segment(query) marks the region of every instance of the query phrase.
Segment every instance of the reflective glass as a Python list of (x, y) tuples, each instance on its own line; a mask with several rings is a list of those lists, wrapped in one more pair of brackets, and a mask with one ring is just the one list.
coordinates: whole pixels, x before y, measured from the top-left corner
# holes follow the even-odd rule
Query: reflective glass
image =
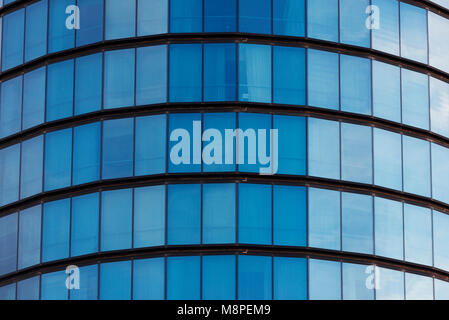
[(141, 259), (133, 261), (133, 300), (164, 300), (165, 260), (164, 258), (153, 258), (151, 259)]
[(74, 79), (74, 60), (68, 60), (48, 65), (47, 75), (47, 98), (46, 121), (51, 121), (73, 116), (73, 98), (74, 89), (73, 91)]
[(449, 63), (447, 58), (447, 54), (449, 51), (449, 43), (447, 35), (448, 34), (444, 31), (449, 29), (449, 20), (444, 17), (429, 11), (428, 14), (429, 50), (429, 63), (437, 68), (444, 70), (445, 72), (449, 72)]
[[(104, 4), (104, 0), (77, 0), (77, 6), (79, 7), (80, 15), (80, 28), (76, 30), (76, 43), (77, 47), (101, 41), (103, 38), (103, 20)], [(107, 12), (106, 17), (108, 17), (109, 12)], [(130, 2), (129, 0), (122, 2)]]
[(256, 256), (240, 255), (238, 258), (238, 300), (272, 300), (272, 257), (266, 256)]
[(77, 58), (75, 64), (75, 115), (77, 115), (97, 111), (101, 109), (102, 93), (102, 65), (103, 55), (100, 53)]
[(20, 76), (9, 80), (2, 82), (1, 86), (0, 109), (0, 138), (3, 138), (9, 135), (19, 132), (21, 128), (21, 118), (22, 96), (22, 92), (23, 78)]
[(28, 279), (17, 282), (17, 300), (39, 300), (40, 278), (40, 276), (34, 276), (36, 277), (28, 278)]
[(235, 32), (237, 28), (237, 21), (236, 17), (237, 11), (237, 0), (229, 0), (225, 1), (219, 0), (204, 0), (204, 32)]
[(373, 76), (373, 114), (374, 116), (400, 123), (401, 121), (401, 91), (400, 68), (392, 65), (376, 61), (372, 62), (373, 73), (372, 78)]
[(70, 291), (70, 300), (98, 300), (98, 265), (90, 265), (92, 266), (79, 267), (80, 277), (80, 285), (79, 289)]
[(407, 136), (403, 136), (403, 168), (404, 190), (406, 192), (412, 193), (424, 196), (430, 196), (430, 142)]
[(434, 279), (434, 286), (435, 296), (435, 300), (449, 300), (449, 284), (448, 282), (436, 279)]
[(432, 143), (431, 146), (432, 170), (432, 196), (433, 198), (444, 202), (449, 203), (449, 167), (447, 164), (449, 157), (449, 149), (437, 144)]
[(429, 129), (429, 85), (428, 76), (417, 72), (405, 69), (401, 69), (402, 89), (402, 122), (406, 124), (424, 129)]
[(41, 204), (21, 211), (19, 219), (19, 231), (18, 264), (18, 269), (22, 269), (34, 265), (39, 264), (40, 260), (41, 248), (41, 213), (42, 209)]
[(64, 199), (43, 204), (43, 224), (42, 247), (42, 262), (44, 262), (62, 259), (69, 257), (70, 235), (70, 199)]
[(199, 256), (189, 256), (185, 257), (167, 257), (167, 281), (166, 285), (167, 291), (167, 300), (200, 300), (201, 278), (200, 267), (201, 261)]
[(405, 250), (405, 260), (408, 261), (428, 265), (432, 265), (432, 218), (430, 209), (407, 204), (404, 204), (404, 216)]
[(427, 63), (427, 41), (428, 43), (427, 34), (427, 11), (423, 8), (422, 8), (402, 2), (400, 2), (400, 15), (401, 55), (403, 57), (418, 61), (423, 63)]
[(309, 300), (341, 300), (341, 262), (310, 259), (309, 262)]
[(24, 78), (23, 90), (24, 90), (23, 94), (22, 129), (25, 130), (40, 124), (44, 122), (45, 112), (46, 76), (46, 66), (32, 71), (25, 73)]
[(1, 58), (2, 66), (2, 70), (6, 70), (16, 66), (22, 63), (24, 58), (24, 31), (25, 25), (24, 23), (25, 9), (20, 9), (4, 16), (3, 17), (3, 33), (2, 60)]
[(26, 20), (25, 35), (26, 33), (25, 42), (25, 62), (32, 60), (45, 54), (47, 49), (47, 24), (48, 0), (43, 0), (32, 4), (26, 7)]
[(270, 0), (239, 0), (239, 6), (238, 10), (239, 14), (239, 19), (238, 23), (240, 32), (251, 33), (256, 33), (271, 34), (271, 5), (272, 5)]
[(104, 263), (100, 265), (100, 300), (131, 300), (131, 261), (121, 261), (119, 262)]
[(3, 300), (15, 300), (16, 296), (16, 284), (14, 283), (8, 285), (0, 287), (0, 301)]
[(67, 277), (65, 270), (44, 274), (41, 277), (41, 300), (68, 300), (68, 291), (65, 284)]
[[(72, 28), (67, 28), (66, 21), (69, 16), (65, 13), (67, 7), (75, 5), (74, 0), (49, 0), (49, 18), (48, 51), (50, 53), (69, 49), (74, 47), (75, 39), (75, 31), (74, 27), (76, 26), (76, 11), (72, 10), (70, 12), (69, 26)], [(85, 0), (86, 2), (91, 0)], [(82, 18), (79, 15), (78, 18)]]
[(203, 11), (202, 13), (203, 1), (201, 0), (170, 0), (170, 33), (187, 33), (202, 32), (202, 19)]
[(347, 263), (342, 263), (343, 300), (374, 300), (374, 290), (368, 284), (367, 272), (371, 266), (357, 264)]
[(340, 42), (347, 44), (365, 47), (370, 47), (370, 30), (366, 26), (366, 22), (367, 16), (365, 12), (367, 8), (371, 5), (371, 0), (340, 0), (339, 6), (340, 10)]
[(45, 137), (45, 162), (44, 189), (45, 191), (57, 189), (69, 186), (71, 183), (72, 155), (72, 128), (63, 130), (47, 133)]
[(339, 0), (314, 0), (312, 1), (307, 1), (307, 15), (308, 19), (307, 32), (308, 37), (337, 42), (339, 41), (338, 16)]
[(307, 300), (307, 260), (302, 258), (274, 257), (273, 260), (273, 275), (274, 295), (273, 299), (278, 300)]
[(97, 122), (77, 127), (74, 128), (73, 165), (73, 183), (74, 185), (86, 183), (100, 179), (101, 131), (101, 123)]
[(278, 35), (293, 36), (301, 37), (305, 36), (305, 0), (273, 0), (273, 33)]
[(17, 144), (0, 150), (0, 206), (17, 201), (19, 198), (19, 181), (20, 159), (20, 144)]
[(449, 270), (449, 252), (447, 247), (447, 243), (449, 243), (449, 233), (447, 232), (449, 229), (449, 216), (448, 214), (436, 211), (433, 211), (433, 238), (434, 260), (434, 267), (442, 269)]
[(406, 300), (433, 300), (433, 278), (409, 273), (405, 273)]
[(374, 128), (374, 136), (373, 140), (374, 146), (374, 184), (384, 187), (398, 190), (402, 190), (402, 177), (401, 138), (400, 134), (376, 128)]
[(202, 265), (202, 300), (234, 300), (236, 295), (236, 256), (228, 255), (218, 255), (216, 256), (203, 256)]
[(18, 220), (18, 213), (14, 213), (0, 218), (0, 275), (7, 274), (16, 271), (17, 253), (17, 242)]
[(142, 36), (154, 34), (160, 34), (168, 32), (168, 0), (138, 0), (137, 4), (138, 8), (137, 17), (137, 36)]
[(401, 202), (391, 200), (383, 198), (375, 197), (374, 203), (375, 209), (375, 255), (401, 260), (404, 258), (403, 250), (403, 210)]
[(99, 239), (99, 193), (92, 193), (94, 194), (89, 194), (72, 198), (71, 242), (71, 257), (93, 253), (98, 251)]
[(396, 0), (372, 0), (372, 5), (379, 7), (379, 21), (375, 21), (375, 17), (373, 14), (374, 24), (378, 22), (380, 23), (379, 28), (372, 29), (372, 48), (390, 53), (395, 55), (399, 55), (399, 2)]
[(126, 1), (120, 0), (106, 0), (105, 5), (105, 17), (106, 15), (105, 24), (105, 39), (108, 40), (112, 39), (134, 37), (136, 32), (136, 0), (130, 0)]
[(431, 124), (431, 130), (436, 133), (444, 136), (449, 138), (449, 83), (430, 77), (430, 102)]

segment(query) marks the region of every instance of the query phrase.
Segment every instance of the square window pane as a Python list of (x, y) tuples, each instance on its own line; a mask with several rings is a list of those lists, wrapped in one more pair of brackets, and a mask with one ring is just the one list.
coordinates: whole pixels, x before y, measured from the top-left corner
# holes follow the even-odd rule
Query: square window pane
[(308, 25), (307, 29), (308, 37), (320, 39), (329, 41), (338, 42), (339, 38), (338, 32), (339, 11), (338, 13), (339, 4), (339, 0), (314, 0), (312, 1), (307, 1), (307, 7)]
[(106, 0), (105, 5), (106, 10), (105, 13), (106, 17), (105, 22), (105, 38), (106, 40), (122, 38), (134, 37), (136, 32), (136, 0), (129, 0), (125, 1), (121, 0)]
[(104, 0), (77, 0), (77, 5), (80, 11), (80, 28), (76, 30), (76, 45), (77, 47), (89, 44), (103, 40), (103, 20), (104, 4)]
[(62, 271), (54, 272), (41, 275), (41, 300), (68, 300), (68, 291), (66, 287), (65, 282), (67, 278), (67, 275), (63, 269)]
[(39, 300), (40, 280), (40, 276), (34, 276), (36, 277), (28, 278), (28, 279), (17, 282), (17, 300)]
[(273, 269), (274, 295), (273, 299), (278, 300), (307, 300), (307, 259), (301, 258), (279, 257), (273, 257)]
[(239, 0), (239, 21), (238, 23), (240, 32), (248, 33), (271, 34), (271, 0)]
[(164, 300), (165, 264), (165, 258), (152, 258), (150, 259), (141, 259), (133, 261), (133, 300)]
[(362, 265), (358, 264), (347, 263), (343, 263), (342, 273), (343, 285), (343, 300), (374, 300), (374, 288), (371, 288), (368, 286), (369, 268), (373, 268), (373, 266)]
[(238, 300), (272, 300), (272, 257), (266, 256), (256, 256), (240, 255), (238, 258)]
[(236, 17), (237, 11), (237, 0), (230, 0), (226, 1), (218, 0), (204, 0), (204, 26), (205, 32), (235, 32), (237, 28), (237, 21)]
[(167, 300), (200, 300), (201, 281), (200, 258), (199, 256), (189, 256), (185, 257), (167, 257), (167, 281), (166, 285), (167, 289)]
[(203, 256), (202, 265), (202, 300), (235, 300), (236, 290), (236, 256), (230, 255), (218, 255), (216, 256)]
[(364, 47), (370, 47), (370, 37), (371, 35), (370, 30), (366, 26), (367, 14), (365, 13), (367, 8), (371, 5), (371, 0), (340, 0), (339, 6), (340, 8), (340, 42), (347, 44)]
[(309, 300), (341, 300), (341, 262), (309, 259)]
[(79, 268), (80, 274), (80, 288), (77, 290), (70, 290), (70, 300), (98, 300), (98, 265), (91, 265)]
[(278, 35), (293, 36), (301, 37), (305, 36), (305, 0), (274, 0), (273, 5), (273, 33)]
[(131, 300), (131, 261), (121, 261), (119, 262), (104, 263), (100, 265), (100, 300)]
[(433, 300), (433, 278), (409, 273), (405, 273), (406, 300)]
[(147, 35), (167, 33), (168, 31), (168, 0), (138, 0), (137, 27), (137, 36), (143, 36)]
[(201, 0), (170, 0), (170, 33), (185, 33), (202, 32), (202, 25), (203, 11), (202, 13), (203, 1)]

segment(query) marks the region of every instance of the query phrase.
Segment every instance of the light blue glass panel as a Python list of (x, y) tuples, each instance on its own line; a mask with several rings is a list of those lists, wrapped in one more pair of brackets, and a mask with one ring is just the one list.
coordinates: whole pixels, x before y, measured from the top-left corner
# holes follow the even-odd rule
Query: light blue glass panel
[(403, 208), (401, 202), (391, 200), (383, 198), (375, 197), (374, 207), (375, 205), (375, 254), (379, 256), (401, 260), (404, 258), (403, 250)]
[[(71, 6), (76, 5), (76, 0), (49, 0), (49, 21), (48, 48), (48, 52), (51, 53), (68, 49), (73, 48), (75, 43), (75, 28), (68, 29), (66, 25), (66, 21), (69, 16), (68, 14), (65, 14), (67, 7)], [(72, 9), (70, 12), (71, 17), (69, 20), (70, 26), (75, 25), (75, 21), (76, 17), (75, 13)], [(80, 15), (78, 18), (80, 18), (80, 27), (82, 23)]]
[(449, 51), (449, 43), (447, 33), (444, 31), (449, 29), (449, 20), (444, 17), (429, 11), (428, 14), (429, 50), (429, 63), (437, 68), (441, 69), (446, 72), (449, 72), (449, 62), (447, 58), (447, 54)]
[(98, 251), (99, 239), (99, 193), (94, 193), (72, 198), (72, 209), (71, 232), (71, 256), (78, 256), (93, 253)]
[(373, 61), (373, 89), (373, 115), (377, 117), (401, 123), (401, 91), (400, 68), (392, 65), (376, 61)]
[(75, 64), (75, 115), (77, 115), (97, 111), (101, 109), (102, 89), (102, 63), (103, 57), (102, 53), (95, 54), (77, 58)]
[(228, 255), (218, 255), (216, 256), (203, 256), (202, 265), (202, 300), (235, 300), (236, 292), (236, 256)]
[(134, 260), (133, 265), (133, 300), (164, 300), (165, 263), (165, 258), (153, 258), (151, 259), (144, 259)]
[(167, 241), (169, 245), (198, 244), (201, 242), (201, 185), (197, 184), (176, 184), (168, 186), (168, 202)]
[(25, 35), (26, 33), (25, 42), (25, 62), (32, 60), (45, 54), (47, 49), (47, 24), (48, 0), (43, 0), (34, 3), (26, 7), (26, 20)]
[(21, 128), (21, 119), (22, 97), (22, 87), (23, 81), (21, 76), (2, 82), (1, 86), (0, 109), (0, 138), (3, 138), (9, 135), (19, 132)]
[(41, 275), (41, 300), (68, 300), (68, 291), (65, 283), (68, 275), (65, 273), (65, 269), (61, 271), (54, 272), (50, 273)]
[(170, 0), (170, 33), (185, 33), (202, 32), (202, 23), (203, 11), (202, 13), (203, 1), (201, 0)]
[(272, 4), (270, 0), (239, 0), (239, 9), (238, 7), (239, 19), (238, 24), (240, 32), (248, 33), (271, 34), (271, 21), (272, 15), (271, 11), (272, 7)]
[(440, 145), (432, 143), (431, 145), (432, 169), (432, 194), (433, 198), (444, 202), (449, 203), (449, 168), (448, 164), (449, 154), (449, 149)]
[(266, 256), (254, 256), (240, 255), (238, 258), (238, 300), (272, 300), (272, 257)]
[(17, 300), (39, 300), (40, 280), (40, 276), (34, 276), (36, 277), (28, 278), (28, 279), (17, 282)]
[(271, 71), (272, 73), (271, 59), (272, 61), (271, 47), (267, 45), (247, 44), (239, 44), (239, 101), (245, 101), (271, 103), (272, 97), (271, 95), (272, 79)]
[(43, 67), (24, 74), (24, 80), (23, 97), (22, 128), (23, 130), (31, 128), (44, 122), (45, 112), (46, 71), (46, 67)]
[(137, 19), (137, 36), (142, 36), (154, 34), (160, 34), (168, 32), (168, 0), (138, 0), (137, 4), (138, 8)]
[(401, 55), (406, 58), (418, 61), (426, 64), (428, 60), (427, 53), (428, 49), (427, 44), (428, 41), (427, 36), (427, 11), (423, 8), (402, 2), (400, 4), (400, 15)]
[(41, 213), (42, 209), (41, 204), (21, 211), (19, 221), (19, 237), (18, 260), (18, 269), (22, 269), (34, 265), (39, 264), (41, 251)]
[(301, 37), (305, 36), (305, 27), (306, 23), (305, 18), (305, 0), (273, 0), (273, 33), (278, 35), (293, 36)]
[(343, 300), (374, 300), (374, 287), (368, 286), (369, 283), (367, 271), (369, 271), (373, 266), (362, 265), (358, 264), (347, 263), (343, 263), (342, 272)]
[(429, 129), (429, 120), (430, 116), (429, 111), (429, 83), (427, 75), (406, 69), (401, 69), (402, 85), (402, 123), (425, 129)]
[(70, 199), (64, 199), (46, 203), (44, 204), (43, 211), (43, 224), (42, 247), (42, 262), (57, 260), (69, 257), (70, 235)]
[(203, 187), (203, 238), (203, 243), (207, 244), (234, 243), (236, 240), (236, 184), (204, 184)]
[(374, 184), (384, 187), (402, 191), (402, 169), (401, 146), (401, 135), (397, 133), (376, 128), (374, 128)]
[(309, 262), (309, 300), (341, 300), (341, 262), (310, 259)]
[(308, 37), (337, 42), (339, 41), (338, 20), (338, 16), (339, 0), (314, 0), (312, 1), (307, 1), (307, 15), (308, 19), (307, 32)]
[(237, 0), (230, 0), (226, 1), (218, 0), (204, 0), (204, 32), (235, 32), (237, 28), (237, 20), (236, 16), (237, 12)]
[(408, 204), (404, 204), (404, 222), (405, 244), (405, 260), (408, 261), (426, 265), (432, 265), (432, 224), (431, 209), (416, 206)]
[(121, 0), (106, 0), (105, 5), (105, 17), (106, 15), (105, 24), (105, 38), (106, 40), (122, 38), (134, 37), (136, 32), (136, 0), (129, 0), (125, 1)]
[(80, 276), (80, 285), (79, 289), (73, 290), (70, 291), (70, 300), (98, 300), (98, 265), (90, 265), (92, 266), (87, 266), (79, 268)]
[(81, 184), (91, 182), (100, 179), (101, 132), (101, 123), (97, 122), (77, 127), (74, 128), (73, 165), (73, 185)]
[(449, 282), (444, 281), (436, 279), (434, 279), (434, 286), (435, 296), (435, 300), (449, 300)]
[(19, 181), (20, 159), (20, 144), (17, 144), (0, 150), (0, 206), (1, 206), (17, 201), (19, 198)]
[(377, 22), (376, 20), (376, 16), (372, 14), (374, 25), (379, 22), (379, 28), (372, 29), (372, 48), (382, 51), (390, 53), (395, 55), (399, 55), (399, 2), (396, 0), (372, 0), (372, 5), (379, 7), (379, 17)]
[(430, 196), (430, 142), (407, 136), (403, 136), (403, 168), (404, 190), (406, 192), (412, 193), (424, 196)]
[(49, 65), (47, 73), (47, 98), (46, 121), (51, 121), (73, 116), (73, 101), (74, 92), (73, 88), (74, 84), (74, 60), (68, 60)]
[[(77, 47), (89, 44), (103, 40), (103, 22), (104, 4), (104, 0), (77, 0), (77, 5), (80, 11), (80, 28), (76, 32), (76, 45)], [(129, 0), (122, 2), (131, 2)]]
[(273, 257), (273, 275), (274, 295), (273, 299), (278, 300), (307, 300), (307, 259), (301, 258), (279, 257)]
[(131, 261), (121, 261), (119, 262), (104, 263), (100, 265), (100, 300), (131, 300), (131, 267)]
[(371, 4), (371, 0), (340, 0), (339, 6), (340, 10), (340, 42), (343, 43), (357, 46), (370, 47), (370, 30), (366, 26), (367, 15), (365, 12), (367, 8)]
[(444, 136), (449, 138), (449, 83), (444, 82), (440, 80), (430, 77), (430, 102), (431, 124), (431, 130), (436, 133)]
[(165, 196), (166, 188), (163, 186), (153, 186), (142, 188), (136, 188), (134, 191), (134, 228), (133, 232), (134, 238), (134, 248), (165, 245), (165, 205), (166, 201)]
[(7, 274), (16, 271), (17, 253), (17, 242), (18, 220), (18, 213), (14, 213), (0, 218), (0, 275)]
[(25, 9), (20, 9), (4, 16), (3, 17), (3, 33), (2, 40), (3, 38), (2, 57), (2, 70), (6, 70), (16, 66), (22, 63), (24, 58), (24, 31), (25, 25), (24, 23)]
[(133, 193), (132, 189), (124, 189), (120, 190), (107, 191), (102, 193), (101, 202), (101, 251), (105, 251), (125, 249), (131, 248), (132, 244), (132, 193)]
[(8, 285), (0, 287), (0, 301), (9, 300), (15, 300), (16, 298), (16, 283), (13, 283)]
[(308, 224), (309, 228), (308, 232), (309, 246), (314, 247), (334, 250), (338, 250), (341, 248), (340, 229), (340, 192), (336, 191), (323, 189), (309, 188), (308, 191)]
[(449, 243), (449, 216), (448, 214), (436, 211), (433, 211), (433, 238), (434, 260), (434, 267), (442, 269), (449, 270), (449, 252), (448, 248), (447, 243)]
[(433, 278), (409, 273), (405, 273), (406, 300), (433, 300)]
[(45, 137), (45, 160), (44, 191), (52, 190), (69, 186), (71, 184), (72, 152), (72, 128), (63, 130), (47, 133)]
[(201, 283), (200, 256), (189, 256), (187, 257), (167, 257), (167, 281), (166, 285), (167, 289), (167, 300), (199, 300), (200, 298)]

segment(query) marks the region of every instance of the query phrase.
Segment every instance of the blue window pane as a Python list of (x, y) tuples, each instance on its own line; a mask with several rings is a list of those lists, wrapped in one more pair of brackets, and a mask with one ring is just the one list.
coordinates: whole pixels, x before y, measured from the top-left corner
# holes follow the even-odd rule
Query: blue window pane
[(168, 0), (138, 0), (137, 27), (137, 36), (142, 36), (154, 34), (160, 34), (168, 32)]
[(267, 245), (272, 243), (272, 204), (271, 202), (272, 186), (259, 184), (239, 184), (239, 211), (238, 224), (239, 228), (238, 235), (238, 239), (239, 243), (254, 244), (265, 244)]
[(444, 202), (449, 203), (449, 167), (447, 164), (447, 159), (449, 159), (449, 149), (439, 145), (432, 143), (431, 147), (432, 161), (432, 196), (433, 198)]
[(166, 171), (166, 121), (166, 115), (154, 115), (156, 116), (140, 117), (136, 118), (135, 163), (135, 175), (145, 175), (163, 173)]
[(46, 134), (45, 141), (45, 178), (44, 189), (45, 191), (52, 190), (69, 186), (71, 182), (72, 142), (72, 129), (66, 129), (61, 131), (57, 131)]
[(340, 42), (347, 44), (365, 47), (370, 47), (370, 30), (366, 26), (366, 22), (367, 16), (365, 12), (371, 1), (369, 0), (340, 0)]
[[(378, 29), (372, 29), (372, 48), (375, 49), (397, 55), (399, 55), (399, 2), (396, 0), (372, 0), (372, 5), (379, 7), (379, 19), (381, 24)], [(375, 19), (373, 22), (376, 23)]]
[(102, 54), (100, 53), (81, 57), (76, 59), (75, 68), (76, 77), (75, 84), (75, 115), (77, 115), (97, 111), (101, 109), (102, 85)]
[(234, 243), (236, 239), (236, 188), (235, 184), (203, 184), (203, 243), (208, 244)]
[(188, 257), (171, 257), (167, 258), (167, 281), (166, 285), (167, 289), (167, 300), (200, 300), (200, 257), (194, 256), (190, 256)]
[(432, 265), (432, 234), (431, 213), (430, 209), (407, 204), (404, 204), (404, 211), (405, 247), (405, 260), (408, 261), (428, 265)]
[(133, 300), (164, 300), (164, 285), (165, 263), (164, 258), (154, 258), (152, 259), (134, 260), (133, 265)]
[(235, 32), (237, 28), (237, 21), (236, 17), (237, 11), (237, 0), (230, 0), (226, 1), (218, 0), (204, 0), (204, 32)]
[(273, 33), (279, 35), (294, 36), (301, 37), (305, 36), (305, 0), (274, 0), (273, 5)]
[(48, 67), (47, 82), (47, 100), (46, 121), (51, 121), (73, 116), (73, 107), (74, 63), (73, 59), (49, 65)]
[(135, 49), (125, 49), (123, 50), (119, 50), (106, 52), (104, 56), (104, 108), (106, 109), (134, 106), (135, 68)]
[(65, 284), (67, 277), (65, 270), (62, 271), (54, 272), (42, 275), (41, 280), (41, 300), (68, 300), (68, 291)]
[(7, 274), (16, 271), (17, 249), (18, 214), (14, 213), (0, 218), (0, 275)]
[(71, 257), (98, 252), (99, 232), (99, 193), (95, 193), (72, 198), (72, 210), (71, 233)]
[(98, 265), (90, 265), (92, 266), (87, 266), (79, 268), (80, 276), (80, 285), (79, 289), (70, 291), (70, 300), (97, 300), (98, 296)]
[(347, 55), (341, 55), (341, 110), (344, 111), (364, 114), (369, 115), (371, 114), (371, 60)]
[(36, 276), (34, 277), (20, 281), (17, 284), (17, 300), (39, 300), (40, 278), (40, 276)]
[(23, 62), (24, 54), (24, 29), (25, 25), (24, 23), (25, 9), (20, 9), (4, 16), (3, 19), (3, 26), (2, 69), (3, 70), (9, 69), (18, 65)]
[[(306, 175), (306, 117), (274, 115), (273, 118), (273, 129), (278, 130), (279, 144), (279, 155), (277, 157), (271, 147), (270, 154), (273, 158), (273, 173), (285, 174)], [(268, 133), (266, 137), (267, 143), (269, 140)], [(258, 138), (260, 143), (261, 137), (259, 133)]]
[(424, 74), (405, 69), (402, 69), (401, 78), (402, 76), (402, 119), (403, 123), (424, 129), (429, 129), (429, 85), (428, 76)]
[[(105, 39), (107, 40), (121, 38), (126, 38), (135, 36), (136, 28), (136, 0), (130, 0), (126, 1), (120, 0), (106, 0), (105, 5), (106, 10), (105, 15), (106, 16), (105, 23)], [(143, 10), (140, 7), (139, 10)]]
[(157, 103), (162, 103), (167, 101), (167, 45), (155, 46), (140, 48), (137, 49), (137, 56), (136, 95), (136, 104), (141, 105)]
[(31, 128), (44, 122), (45, 112), (45, 99), (46, 77), (46, 69), (47, 68), (43, 67), (24, 74), (23, 111), (23, 130)]
[(404, 258), (403, 249), (403, 210), (401, 202), (376, 197), (374, 202), (375, 210), (375, 255), (401, 260)]
[(18, 265), (18, 269), (22, 269), (34, 265), (39, 264), (40, 260), (41, 231), (41, 213), (42, 209), (40, 205), (26, 209), (20, 212), (19, 235)]
[(235, 300), (236, 290), (236, 256), (221, 255), (219, 256), (203, 256), (202, 265), (202, 300)]
[(77, 47), (101, 41), (103, 38), (103, 24), (104, 0), (77, 0), (77, 5), (80, 11), (80, 28), (76, 32), (76, 45)]
[(238, 300), (272, 300), (272, 258), (267, 256), (246, 256), (242, 255), (238, 257)]
[(288, 104), (305, 105), (305, 84), (306, 80), (305, 69), (305, 48), (299, 48), (275, 46), (273, 48), (273, 103)]
[(236, 44), (204, 44), (204, 101), (236, 101)]
[(293, 186), (274, 186), (273, 195), (274, 204), (273, 205), (273, 237), (275, 245), (306, 246), (307, 240), (307, 229), (306, 222), (307, 216), (306, 201), (306, 188)]
[(70, 229), (70, 198), (61, 200), (45, 203), (43, 209), (43, 225), (42, 248), (42, 262), (57, 260), (69, 257)]
[(129, 118), (127, 119), (109, 120), (103, 122), (103, 154), (102, 173), (103, 179), (110, 179), (124, 177), (128, 177), (133, 175), (133, 119)]
[(409, 273), (405, 273), (406, 300), (433, 300), (433, 278)]
[(6, 81), (1, 84), (0, 114), (0, 138), (19, 132), (21, 128), (21, 118), (22, 96), (22, 90), (23, 78), (20, 76), (7, 81)]
[(0, 150), (0, 207), (7, 204), (19, 200), (19, 181), (20, 159), (20, 146), (21, 145), (17, 144)]
[[(49, 0), (49, 22), (48, 49), (49, 53), (51, 53), (64, 50), (69, 49), (74, 47), (75, 37), (75, 29), (68, 29), (66, 25), (66, 21), (69, 15), (65, 14), (67, 6), (75, 5), (77, 3), (73, 0)], [(72, 10), (70, 14), (75, 14)], [(70, 19), (71, 23), (75, 20)], [(78, 16), (80, 19), (81, 22), (82, 18)], [(76, 18), (76, 15), (73, 17)]]
[(369, 280), (367, 281), (369, 275), (368, 271), (371, 266), (357, 264), (347, 263), (343, 263), (342, 274), (343, 284), (343, 300), (374, 300), (374, 290), (368, 286)]
[(239, 21), (238, 23), (240, 32), (251, 33), (271, 34), (271, 0), (239, 0), (239, 6), (238, 10), (239, 14)]
[(446, 231), (449, 230), (449, 216), (448, 214), (436, 211), (433, 211), (433, 230), (434, 262), (434, 266), (441, 269), (449, 270), (449, 253), (447, 249), (447, 244), (449, 240), (449, 233)]
[(342, 195), (342, 250), (346, 251), (369, 254), (373, 254), (373, 200), (371, 196), (344, 192)]
[(196, 102), (201, 101), (202, 69), (202, 44), (177, 44), (170, 46), (170, 64), (169, 68), (170, 72), (170, 102)]
[(260, 102), (271, 103), (272, 97), (271, 98), (272, 77), (271, 73), (272, 69), (271, 64), (271, 47), (267, 45), (245, 44), (239, 44), (239, 100), (243, 101)]
[(336, 191), (323, 189), (309, 188), (308, 191), (308, 222), (309, 228), (308, 232), (309, 242), (309, 246), (313, 247), (336, 250), (340, 250), (340, 193)]
[(102, 193), (101, 220), (101, 251), (125, 249), (131, 248), (132, 240), (132, 189), (123, 189), (121, 190), (108, 191)]
[(448, 300), (449, 298), (449, 282), (444, 281), (436, 279), (434, 280), (435, 300)]
[(32, 4), (26, 7), (26, 17), (25, 60), (26, 62), (32, 60), (45, 54), (47, 49), (47, 22), (48, 0), (43, 0)]
[(0, 301), (5, 300), (15, 300), (16, 298), (16, 284), (14, 283), (8, 285), (0, 287)]
[(201, 241), (201, 185), (181, 184), (177, 185), (168, 185), (168, 202), (167, 241), (169, 245), (192, 244), (199, 244)]
[(340, 179), (340, 126), (339, 122), (313, 118), (308, 118), (308, 175), (313, 176), (335, 179)]
[(136, 188), (134, 191), (134, 248), (153, 246), (160, 246), (165, 244), (165, 205), (166, 201), (165, 196), (166, 189), (165, 186), (150, 186), (152, 187), (140, 188)]
[(202, 32), (202, 12), (203, 0), (170, 0), (170, 33), (185, 33)]
[(234, 131), (236, 126), (236, 113), (204, 113), (203, 132), (203, 170), (206, 172), (213, 172), (236, 171), (236, 156), (235, 152), (236, 144), (235, 139), (231, 137), (226, 138), (226, 130), (230, 130)]
[(401, 136), (400, 134), (380, 129), (374, 128), (374, 183), (377, 185), (398, 190), (402, 190), (402, 169), (401, 146)]
[(430, 77), (430, 102), (431, 124), (431, 130), (434, 132), (449, 138), (449, 84), (440, 80)]
[(447, 40), (447, 34), (443, 31), (449, 29), (449, 20), (439, 15), (429, 11), (428, 13), (429, 35), (429, 62), (431, 65), (441, 69), (449, 73), (449, 63), (447, 59), (447, 53), (449, 50), (449, 43)]
[(315, 0), (313, 1), (307, 1), (307, 7), (308, 25), (307, 29), (308, 37), (337, 42), (338, 40), (338, 14), (339, 0)]
[(427, 63), (427, 12), (424, 8), (420, 8), (416, 6), (401, 2), (400, 5), (400, 13), (401, 55), (403, 57), (418, 61), (423, 63)]
[(339, 55), (336, 53), (308, 49), (308, 104), (311, 106), (326, 108), (335, 110), (339, 110)]
[(273, 299), (278, 300), (307, 300), (307, 260), (302, 258), (274, 257), (273, 268), (274, 295)]
[(101, 132), (101, 123), (93, 123), (74, 128), (73, 167), (73, 183), (74, 185), (86, 183), (98, 180), (100, 176)]
[(131, 300), (131, 261), (122, 261), (118, 262), (104, 263), (100, 265), (100, 300)]
[(373, 115), (378, 117), (401, 123), (401, 103), (400, 68), (392, 65), (376, 61), (373, 61)]
[(169, 164), (168, 168), (169, 172), (200, 172), (201, 170), (201, 126), (201, 114), (171, 114), (169, 117), (169, 136), (170, 140), (169, 145)]
[(430, 196), (430, 142), (406, 136), (403, 136), (403, 167), (404, 191), (424, 196)]
[(342, 179), (345, 180), (363, 183), (372, 183), (372, 131), (370, 127), (345, 123), (341, 123), (341, 136), (342, 144), (341, 148), (342, 168)]
[(341, 300), (341, 263), (332, 261), (319, 260), (309, 259), (309, 300)]

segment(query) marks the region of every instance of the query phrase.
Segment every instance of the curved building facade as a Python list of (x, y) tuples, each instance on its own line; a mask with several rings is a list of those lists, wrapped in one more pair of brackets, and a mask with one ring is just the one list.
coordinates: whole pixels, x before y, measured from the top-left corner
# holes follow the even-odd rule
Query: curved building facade
[(243, 300), (396, 299), (449, 299), (449, 59), (449, 1), (367, 0), (4, 0), (0, 9), (1, 31), (0, 116), (0, 300), (9, 299), (159, 299), (180, 300), (237, 299)]

